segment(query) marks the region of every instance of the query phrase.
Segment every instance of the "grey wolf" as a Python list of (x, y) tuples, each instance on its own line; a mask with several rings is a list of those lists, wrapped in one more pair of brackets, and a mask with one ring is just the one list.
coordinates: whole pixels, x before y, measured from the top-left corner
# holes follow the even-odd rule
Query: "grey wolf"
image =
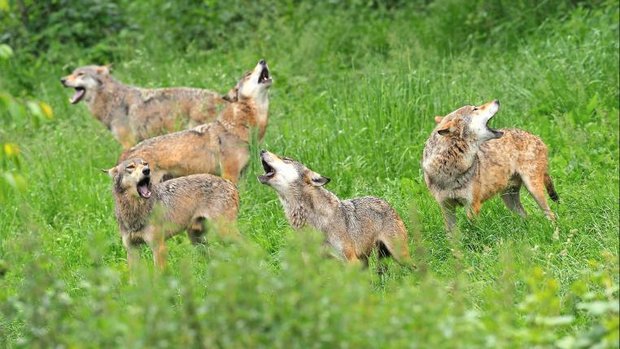
[(412, 266), (408, 249), (407, 234), (404, 224), (395, 210), (384, 200), (374, 197), (364, 197), (347, 200), (342, 200), (323, 187), (331, 180), (311, 170), (299, 162), (289, 158), (279, 156), (263, 150), (260, 155), (265, 174), (258, 176), (260, 182), (273, 188), (277, 193), (287, 218), (293, 228), (298, 229), (309, 226), (325, 234), (326, 242), (336, 251), (338, 256), (352, 262), (359, 261), (367, 265), (368, 258), (374, 249), (379, 249), (379, 257), (391, 256), (402, 264)]
[(544, 191), (545, 187), (552, 200), (558, 201), (559, 199), (548, 171), (547, 147), (539, 137), (518, 129), (507, 129), (495, 130), (488, 127), (488, 122), (499, 111), (499, 101), (496, 100), (480, 106), (464, 106), (443, 117), (437, 116), (435, 120), (437, 124), (425, 145), (422, 164), (425, 181), (430, 191), (441, 207), (447, 229), (452, 230), (456, 222), (455, 210), (457, 206), (466, 206), (469, 218), (478, 214), (483, 202), (499, 193), (508, 208), (525, 218), (526, 213), (520, 201), (520, 187), (524, 185), (548, 218), (553, 221), (555, 217), (547, 202)]
[(236, 183), (250, 159), (249, 144), (253, 129), (257, 129), (258, 142), (262, 140), (267, 126), (269, 101), (268, 91), (273, 81), (270, 76), (268, 66), (264, 60), (260, 60), (253, 70), (245, 74), (225, 98), (230, 101), (226, 106), (217, 120), (191, 129), (160, 136), (145, 140), (122, 154), (119, 161), (139, 156), (153, 165), (155, 181), (198, 173), (206, 173), (217, 174)]
[(128, 264), (132, 269), (139, 257), (137, 245), (145, 242), (152, 250), (155, 265), (161, 268), (165, 267), (166, 251), (164, 240), (185, 230), (193, 243), (201, 243), (205, 232), (204, 221), (222, 224), (235, 221), (238, 211), (239, 197), (235, 186), (230, 182), (219, 177), (207, 174), (193, 175), (170, 180), (159, 184), (151, 182), (149, 165), (141, 159), (136, 158), (125, 161), (107, 171), (113, 182), (113, 193), (115, 204), (115, 211), (123, 244), (127, 251)]
[(218, 106), (225, 103), (218, 93), (202, 89), (182, 87), (170, 88), (147, 89), (125, 85), (113, 78), (107, 66), (91, 66), (76, 68), (73, 73), (61, 79), (61, 83), (66, 87), (75, 89), (75, 93), (70, 99), (70, 103), (76, 104), (82, 101), (86, 102), (91, 113), (111, 131), (115, 139), (126, 149), (147, 138), (206, 123), (216, 118)]

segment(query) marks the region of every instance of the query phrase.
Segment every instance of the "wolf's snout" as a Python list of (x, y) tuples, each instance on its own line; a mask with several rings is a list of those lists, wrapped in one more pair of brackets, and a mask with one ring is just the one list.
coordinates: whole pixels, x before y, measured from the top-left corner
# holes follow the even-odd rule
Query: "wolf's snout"
[(496, 99), (484, 105), (481, 109), (486, 111), (489, 114), (488, 117), (491, 118), (496, 114), (500, 107), (500, 103), (499, 100)]
[(259, 62), (260, 65), (265, 65), (266, 63), (267, 62), (263, 59), (262, 58)]
[(499, 100), (495, 99), (491, 105), (491, 112), (494, 114), (499, 110), (500, 104)]
[(142, 172), (144, 175), (149, 175), (150, 173), (150, 169), (148, 166), (146, 167), (142, 170)]
[(262, 155), (266, 153), (267, 151), (263, 149), (260, 151), (260, 155)]
[(65, 79), (67, 78), (61, 78), (60, 80), (63, 85), (65, 85), (67, 80)]

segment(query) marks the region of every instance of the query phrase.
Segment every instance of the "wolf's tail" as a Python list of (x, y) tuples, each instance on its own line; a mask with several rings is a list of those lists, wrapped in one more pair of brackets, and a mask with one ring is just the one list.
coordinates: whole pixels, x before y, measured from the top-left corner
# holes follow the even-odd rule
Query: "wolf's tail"
[(544, 179), (544, 183), (547, 191), (551, 199), (556, 202), (559, 202), (559, 197), (556, 191), (555, 190), (554, 185), (550, 176), (546, 172)]

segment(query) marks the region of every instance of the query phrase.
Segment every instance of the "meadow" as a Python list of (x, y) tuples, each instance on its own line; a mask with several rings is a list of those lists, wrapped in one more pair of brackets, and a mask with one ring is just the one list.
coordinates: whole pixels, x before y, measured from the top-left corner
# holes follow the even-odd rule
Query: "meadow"
[[(81, 1), (79, 6), (63, 0), (52, 2), (0, 2), (0, 42), (12, 46), (13, 55), (0, 53), (0, 142), (3, 146), (0, 172), (0, 346), (8, 348), (178, 348), (617, 348), (619, 344), (618, 266), (619, 234), (619, 10), (617, 1), (327, 1), (185, 1), (172, 5), (164, 1)], [(274, 81), (270, 94), (270, 118), (264, 142), (251, 145), (254, 157), (240, 182), (239, 238), (209, 231), (207, 248), (193, 247), (184, 235), (168, 240), (168, 270), (156, 274), (148, 248), (142, 248), (142, 266), (131, 283), (114, 213), (110, 178), (100, 170), (114, 166), (121, 150), (106, 128), (91, 116), (84, 104), (69, 105), (72, 90), (64, 89), (58, 80), (79, 65), (112, 63), (114, 77), (125, 83), (145, 87), (178, 86), (202, 87), (226, 93), (262, 57), (268, 62)], [(528, 194), (522, 196), (528, 216), (525, 220), (507, 210), (499, 197), (484, 203), (480, 217), (470, 222), (460, 209), (457, 233), (446, 234), (440, 210), (424, 184), (421, 166), (423, 144), (434, 127), (433, 118), (468, 104), (481, 104), (498, 98), (502, 105), (491, 126), (520, 128), (540, 136), (549, 147), (550, 172), (561, 200), (551, 208), (560, 218), (552, 225)], [(332, 180), (326, 187), (342, 198), (370, 195), (386, 198), (402, 216), (409, 233), (409, 247), (418, 269), (412, 272), (388, 260), (382, 274), (375, 256), (367, 270), (322, 257), (320, 233), (291, 230), (274, 191), (258, 182), (260, 148), (292, 157)]]

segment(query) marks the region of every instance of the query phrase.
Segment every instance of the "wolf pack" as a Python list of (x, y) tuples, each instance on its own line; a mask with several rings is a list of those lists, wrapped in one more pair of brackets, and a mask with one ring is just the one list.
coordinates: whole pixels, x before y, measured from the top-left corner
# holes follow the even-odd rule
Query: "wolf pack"
[[(152, 251), (155, 265), (164, 269), (166, 261), (166, 239), (185, 231), (193, 244), (204, 244), (207, 228), (233, 229), (239, 210), (239, 195), (236, 185), (251, 160), (250, 143), (264, 139), (268, 123), (269, 91), (274, 82), (266, 62), (261, 59), (253, 69), (242, 76), (234, 87), (224, 94), (202, 89), (185, 87), (148, 89), (125, 85), (112, 76), (109, 66), (87, 66), (78, 68), (60, 81), (64, 86), (76, 90), (69, 103), (84, 102), (92, 114), (109, 129), (123, 149), (115, 166), (105, 171), (111, 178), (116, 217), (130, 270), (138, 263), (140, 244), (147, 244)], [(487, 125), (500, 109), (499, 101), (495, 100), (479, 106), (465, 105), (444, 116), (435, 116), (436, 125), (426, 142), (422, 156), (422, 167), (426, 185), (441, 208), (447, 232), (456, 230), (456, 208), (464, 205), (469, 219), (477, 216), (483, 202), (499, 194), (508, 209), (525, 218), (526, 214), (520, 200), (520, 190), (523, 185), (551, 221), (556, 219), (546, 199), (545, 189), (552, 200), (559, 200), (548, 170), (547, 147), (539, 137), (518, 129), (493, 129)], [(291, 226), (295, 229), (311, 228), (321, 232), (329, 252), (337, 258), (366, 265), (374, 250), (380, 258), (391, 257), (403, 266), (415, 268), (409, 250), (409, 238), (405, 225), (396, 210), (385, 200), (371, 196), (342, 200), (324, 187), (331, 180), (292, 158), (261, 150), (257, 157), (265, 171), (257, 179), (275, 191)]]

